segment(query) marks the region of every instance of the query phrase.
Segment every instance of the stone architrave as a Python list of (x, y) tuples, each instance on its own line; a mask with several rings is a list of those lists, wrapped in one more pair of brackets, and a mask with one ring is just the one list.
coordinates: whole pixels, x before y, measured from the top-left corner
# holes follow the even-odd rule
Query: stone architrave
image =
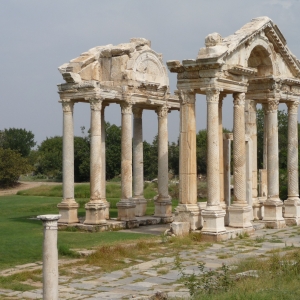
[(91, 134), (90, 167), (90, 201), (85, 205), (86, 213), (86, 218), (84, 224), (96, 225), (99, 224), (106, 224), (106, 218), (105, 214), (107, 206), (105, 202), (103, 201), (101, 191), (102, 193), (102, 152), (101, 145), (102, 147), (101, 132), (101, 116), (102, 100), (98, 98), (89, 98), (91, 110)]
[(179, 168), (179, 204), (175, 212), (175, 221), (189, 222), (192, 230), (198, 229), (201, 225), (200, 208), (197, 204), (197, 185), (196, 140), (195, 104), (196, 96), (193, 90), (181, 90), (179, 94), (180, 100), (180, 138), (179, 145), (180, 149)]
[(74, 195), (74, 135), (73, 114), (74, 102), (69, 100), (62, 100), (63, 114), (63, 197), (62, 202), (57, 205), (61, 217), (58, 222), (70, 224), (79, 222), (77, 214), (79, 204), (75, 202)]
[(135, 209), (136, 205), (132, 199), (132, 103), (129, 101), (121, 102), (122, 121), (121, 154), (121, 200), (117, 203), (118, 213), (118, 220), (125, 221), (135, 221)]
[(143, 109), (138, 107), (133, 107), (132, 111), (134, 116), (133, 137), (133, 200), (136, 206), (135, 209), (135, 216), (141, 217), (145, 215), (147, 206), (147, 202), (144, 196), (144, 176), (143, 153), (143, 134), (142, 119), (142, 115)]
[(172, 205), (171, 198), (168, 191), (168, 116), (169, 108), (165, 105), (160, 107), (156, 110), (158, 117), (158, 194), (155, 198), (155, 211), (154, 216), (161, 218), (163, 223), (172, 222)]
[(245, 132), (245, 93), (233, 93), (234, 103), (234, 113), (233, 136), (233, 147), (234, 155), (233, 153), (234, 171), (234, 197), (232, 205), (229, 208), (229, 226), (234, 227), (252, 229), (252, 225), (250, 221), (252, 208), (247, 202), (246, 197), (246, 155)]
[(248, 154), (252, 156), (251, 160), (252, 160), (252, 196), (253, 218), (254, 220), (258, 220), (262, 218), (262, 213), (261, 211), (262, 207), (262, 203), (259, 201), (258, 196), (257, 183), (258, 185), (257, 160), (257, 136), (256, 105), (256, 101), (252, 100), (246, 100), (245, 104), (245, 114), (246, 134), (250, 137), (252, 145), (252, 151)]
[(300, 225), (300, 206), (299, 191), (298, 168), (298, 109), (299, 101), (295, 101), (287, 104), (288, 108), (288, 159), (287, 163), (288, 173), (288, 199), (284, 201), (284, 206), (285, 208), (284, 213), (284, 217), (287, 225)]
[(268, 227), (273, 228), (281, 228), (285, 227), (285, 221), (282, 215), (282, 211), (283, 203), (279, 196), (279, 170), (278, 137), (278, 118), (277, 114), (279, 101), (275, 99), (268, 100), (267, 117), (268, 124), (267, 125), (267, 170), (268, 192), (267, 200), (264, 203), (264, 214), (263, 221), (266, 222)]
[(109, 220), (109, 211), (110, 203), (107, 201), (106, 196), (106, 137), (105, 118), (105, 107), (109, 105), (110, 104), (103, 104), (102, 102), (101, 117), (101, 155), (102, 153), (101, 160), (101, 172), (102, 170), (101, 179), (101, 200), (105, 203), (106, 207), (105, 212), (105, 218)]
[(40, 215), (36, 217), (43, 222), (44, 231), (43, 250), (43, 300), (59, 300), (58, 285), (58, 260), (57, 237), (57, 220), (62, 216), (58, 215)]
[(219, 120), (218, 114), (219, 108), (219, 90), (215, 89), (206, 89), (207, 111), (207, 186), (209, 187), (207, 193), (207, 206), (201, 213), (203, 220), (202, 234), (211, 235), (217, 235), (226, 233), (224, 222), (225, 213), (220, 204), (220, 167), (219, 160), (220, 156), (219, 141), (219, 128), (218, 124)]

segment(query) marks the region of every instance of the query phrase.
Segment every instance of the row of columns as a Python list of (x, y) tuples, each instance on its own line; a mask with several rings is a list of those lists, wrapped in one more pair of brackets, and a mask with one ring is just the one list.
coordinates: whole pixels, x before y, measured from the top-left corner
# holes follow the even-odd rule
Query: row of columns
[[(122, 122), (121, 155), (121, 197), (120, 201), (117, 205), (118, 209), (118, 219), (126, 221), (134, 221), (136, 216), (144, 216), (146, 209), (146, 201), (143, 194), (144, 185), (143, 166), (143, 159), (142, 108), (134, 107), (130, 101), (125, 101), (121, 103)], [(101, 98), (96, 98), (89, 99), (91, 110), (91, 122), (90, 133), (91, 137), (90, 162), (90, 201), (85, 205), (86, 215), (85, 224), (104, 224), (109, 217), (109, 203), (106, 199), (105, 139), (105, 130), (104, 113), (105, 105)], [(63, 114), (63, 200), (58, 205), (61, 216), (59, 223), (78, 223), (77, 211), (79, 206), (74, 199), (74, 145), (73, 114), (74, 102), (69, 100), (62, 100)], [(158, 117), (158, 195), (155, 201), (155, 216), (171, 221), (172, 216), (171, 205), (171, 199), (168, 193), (168, 130), (167, 117), (169, 109), (167, 106), (161, 106), (156, 109)], [(132, 113), (134, 117), (133, 142), (132, 148)]]

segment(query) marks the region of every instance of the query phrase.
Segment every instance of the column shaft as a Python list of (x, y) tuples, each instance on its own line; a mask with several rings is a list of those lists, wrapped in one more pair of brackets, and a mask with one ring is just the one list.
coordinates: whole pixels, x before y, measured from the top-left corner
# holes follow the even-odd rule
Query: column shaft
[(221, 206), (225, 209), (226, 205), (225, 203), (224, 192), (224, 167), (223, 148), (223, 132), (222, 115), (222, 111), (223, 101), (224, 95), (220, 95), (219, 100), (219, 145), (219, 150), (220, 176), (220, 202)]

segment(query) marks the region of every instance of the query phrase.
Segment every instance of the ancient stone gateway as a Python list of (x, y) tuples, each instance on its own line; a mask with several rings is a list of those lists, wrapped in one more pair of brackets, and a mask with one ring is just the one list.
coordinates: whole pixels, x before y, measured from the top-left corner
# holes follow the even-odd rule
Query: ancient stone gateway
[[(300, 206), (298, 186), (298, 153), (297, 112), (300, 94), (300, 62), (288, 49), (285, 39), (277, 26), (267, 16), (254, 19), (232, 35), (223, 38), (217, 33), (209, 34), (205, 40), (205, 47), (200, 49), (196, 59), (167, 61), (167, 66), (171, 72), (177, 73), (177, 86), (180, 97), (180, 203), (176, 214), (188, 216), (192, 230), (203, 225), (202, 233), (208, 236), (225, 237), (224, 217), (228, 211), (227, 219), (229, 226), (252, 231), (251, 219), (262, 219), (269, 227), (280, 228), (288, 224), (300, 224)], [(195, 103), (197, 93), (206, 95), (207, 107), (207, 173), (208, 195), (207, 204), (204, 208), (197, 203)], [(227, 94), (233, 94), (234, 126), (233, 124), (234, 200), (230, 205), (224, 201), (224, 167), (222, 124), (222, 101)], [(288, 199), (284, 199), (284, 216), (283, 213), (283, 202), (279, 197), (278, 133), (277, 112), (279, 103), (286, 103), (288, 111)], [(265, 113), (265, 158), (264, 165), (267, 172), (267, 195), (258, 197), (257, 186), (257, 146), (256, 107), (257, 103), (262, 103)], [(251, 166), (252, 175), (247, 182), (247, 172)], [(227, 148), (231, 138), (224, 139)], [(229, 188), (225, 188), (227, 200)], [(246, 146), (246, 140), (251, 142)], [(226, 179), (228, 186), (228, 173)]]
[[(144, 109), (155, 110), (158, 116), (158, 195), (155, 201), (155, 216), (161, 218), (165, 222), (172, 222), (171, 199), (168, 193), (168, 142), (167, 115), (170, 110), (179, 110), (180, 106), (178, 97), (170, 95), (168, 75), (162, 61), (162, 55), (155, 52), (151, 49), (150, 41), (142, 38), (132, 38), (130, 42), (115, 46), (111, 45), (96, 47), (84, 52), (78, 57), (63, 65), (59, 69), (66, 83), (58, 85), (59, 94), (63, 109), (63, 200), (58, 205), (60, 216), (59, 223), (69, 224), (78, 222), (77, 210), (79, 206), (74, 199), (74, 154), (73, 113), (74, 103), (83, 102), (90, 105), (91, 113), (90, 192), (90, 201), (85, 205), (86, 213), (85, 224), (97, 225), (106, 223), (109, 216), (109, 204), (106, 199), (105, 188), (106, 179), (105, 162), (105, 138), (104, 115), (105, 107), (112, 103), (120, 104), (122, 119), (122, 136), (121, 173), (122, 196), (118, 205), (118, 220), (134, 223), (137, 216), (144, 216), (146, 208), (146, 201), (143, 195), (143, 152), (142, 113)], [(132, 138), (132, 113), (134, 117), (133, 125), (134, 129)]]

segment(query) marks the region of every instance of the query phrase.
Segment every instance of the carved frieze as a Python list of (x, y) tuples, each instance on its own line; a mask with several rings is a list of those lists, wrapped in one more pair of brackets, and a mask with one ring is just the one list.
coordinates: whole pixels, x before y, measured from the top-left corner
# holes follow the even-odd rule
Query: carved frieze
[(177, 79), (198, 79), (199, 77), (199, 71), (189, 71), (191, 72), (186, 71), (185, 72), (179, 73), (178, 72)]

